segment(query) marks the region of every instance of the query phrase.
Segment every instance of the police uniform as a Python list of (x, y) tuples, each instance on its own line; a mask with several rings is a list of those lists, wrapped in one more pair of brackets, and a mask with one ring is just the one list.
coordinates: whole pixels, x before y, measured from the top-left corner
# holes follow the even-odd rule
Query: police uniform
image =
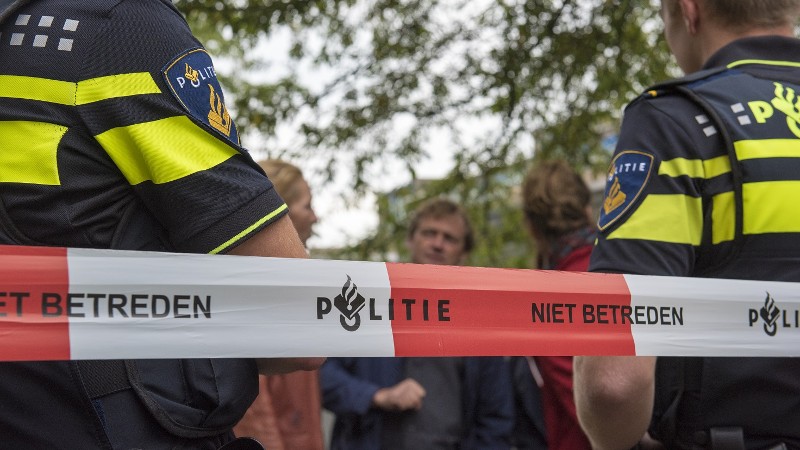
[[(209, 55), (191, 33), (184, 19), (168, 0), (34, 0), (12, 12), (0, 27), (0, 242), (32, 245), (212, 253), (224, 253), (286, 213), (286, 206), (259, 167), (241, 146)], [(253, 360), (173, 360), (100, 363), (0, 363), (0, 441), (5, 448), (172, 448), (215, 448), (231, 438), (230, 429), (256, 396), (257, 370)]]
[[(650, 89), (627, 107), (617, 149), (609, 169), (605, 196), (598, 224), (601, 232), (589, 266), (592, 271), (661, 275), (787, 281), (800, 282), (800, 218), (796, 200), (800, 194), (800, 105), (795, 93), (800, 93), (800, 40), (774, 36), (739, 39), (714, 54), (701, 72)], [(706, 448), (743, 440), (748, 448), (762, 448), (784, 442), (792, 448), (800, 445), (800, 360), (788, 358), (657, 358), (657, 392), (651, 434), (667, 443), (669, 448)], [(756, 307), (765, 303), (764, 297), (752, 299)]]

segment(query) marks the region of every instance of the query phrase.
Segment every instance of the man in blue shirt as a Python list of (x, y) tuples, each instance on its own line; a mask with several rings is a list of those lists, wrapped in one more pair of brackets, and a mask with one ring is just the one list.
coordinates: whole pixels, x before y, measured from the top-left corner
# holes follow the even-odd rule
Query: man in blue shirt
[[(510, 437), (514, 423), (512, 386), (507, 362), (498, 357), (438, 358), (330, 358), (321, 370), (323, 405), (336, 414), (331, 450), (366, 450), (457, 449), (466, 450), (510, 448)], [(419, 207), (410, 224), (406, 243), (410, 251), (412, 262), (419, 264), (460, 265), (473, 247), (473, 236), (467, 216), (459, 205), (445, 199), (434, 199)]]

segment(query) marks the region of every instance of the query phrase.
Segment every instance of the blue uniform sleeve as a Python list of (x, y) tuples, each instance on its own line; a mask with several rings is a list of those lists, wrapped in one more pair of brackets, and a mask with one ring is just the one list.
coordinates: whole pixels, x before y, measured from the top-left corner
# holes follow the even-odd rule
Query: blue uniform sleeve
[(591, 255), (590, 271), (679, 276), (688, 276), (694, 268), (695, 251), (703, 239), (706, 209), (702, 195), (703, 160), (693, 155), (697, 144), (687, 130), (690, 126), (682, 117), (692, 115), (679, 108), (688, 104), (671, 98), (661, 101), (637, 101), (627, 108), (615, 154), (607, 172), (606, 186), (598, 224), (599, 231), (597, 244)]
[(118, 58), (96, 59), (99, 63), (86, 63), (78, 84), (79, 110), (93, 138), (120, 173), (122, 182), (129, 186), (129, 191), (163, 227), (172, 246), (179, 251), (211, 253), (225, 252), (248, 238), (286, 213), (286, 206), (267, 178), (240, 143), (238, 133), (211, 58), (194, 37), (185, 21), (168, 1), (141, 2), (126, 0), (118, 3), (104, 20), (98, 19), (97, 31), (86, 25), (96, 36), (86, 59), (98, 54), (123, 55)]

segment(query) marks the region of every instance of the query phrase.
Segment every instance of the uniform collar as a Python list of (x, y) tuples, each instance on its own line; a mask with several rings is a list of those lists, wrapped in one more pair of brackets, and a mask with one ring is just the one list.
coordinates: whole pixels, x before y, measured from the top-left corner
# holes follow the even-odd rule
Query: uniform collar
[(800, 63), (800, 40), (795, 38), (773, 35), (767, 36), (750, 37), (738, 39), (721, 48), (709, 58), (702, 69), (709, 69), (726, 66), (737, 61), (754, 59), (776, 61), (788, 61)]

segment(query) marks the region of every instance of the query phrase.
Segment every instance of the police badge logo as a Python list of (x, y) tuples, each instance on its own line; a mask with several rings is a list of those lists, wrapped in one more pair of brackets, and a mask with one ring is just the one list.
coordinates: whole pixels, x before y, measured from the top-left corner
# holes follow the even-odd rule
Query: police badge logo
[(212, 129), (234, 144), (239, 145), (239, 136), (225, 103), (220, 85), (210, 57), (204, 49), (194, 49), (181, 54), (163, 69), (164, 77), (173, 94), (190, 116)]
[(638, 198), (649, 180), (653, 165), (654, 159), (652, 155), (639, 151), (627, 150), (618, 154), (612, 161), (609, 168), (603, 202), (598, 222), (598, 226), (601, 231), (606, 230), (629, 210)]

